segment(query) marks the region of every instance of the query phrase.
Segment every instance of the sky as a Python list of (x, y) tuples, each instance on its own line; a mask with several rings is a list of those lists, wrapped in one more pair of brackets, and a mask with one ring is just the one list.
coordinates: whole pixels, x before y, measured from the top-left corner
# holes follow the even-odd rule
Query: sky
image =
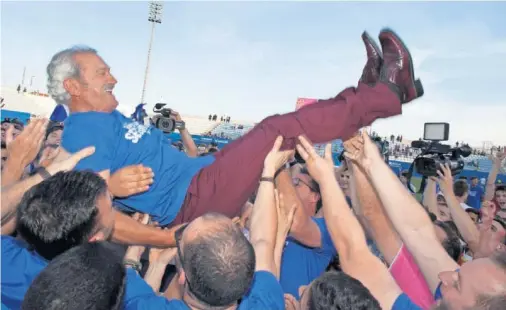
[[(417, 139), (422, 136), (424, 122), (450, 122), (450, 141), (465, 141), (479, 147), (486, 141), (506, 146), (506, 75), (503, 71), (506, 67), (506, 2), (419, 2), (411, 3), (389, 2), (210, 2), (164, 2), (162, 24), (156, 26), (145, 102), (151, 107), (157, 102), (163, 101), (182, 114), (206, 116), (211, 113), (226, 114), (237, 120), (259, 121), (268, 115), (293, 111), (298, 97), (327, 99), (334, 96), (346, 87), (356, 85), (366, 60), (365, 51), (360, 36), (365, 29), (375, 38), (383, 27), (393, 28), (409, 47), (414, 60), (415, 73), (422, 81), (426, 90), (423, 97), (403, 106), (403, 115), (374, 123), (372, 129), (383, 135), (402, 134), (409, 139)], [(118, 81), (114, 93), (121, 105), (132, 108), (140, 102), (151, 26), (148, 20), (148, 3), (125, 1), (84, 2), (1, 1), (1, 85), (16, 87), (21, 81), (23, 70), (26, 66), (25, 85), (33, 75), (33, 88), (46, 92), (46, 67), (53, 54), (76, 43), (94, 47), (109, 65)]]

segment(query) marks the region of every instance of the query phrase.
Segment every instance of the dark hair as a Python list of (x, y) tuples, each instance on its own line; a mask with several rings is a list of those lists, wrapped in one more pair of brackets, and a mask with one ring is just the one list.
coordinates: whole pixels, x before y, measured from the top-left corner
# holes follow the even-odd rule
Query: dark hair
[(466, 209), (465, 212), (470, 213), (477, 214), (475, 215), (481, 216), (481, 215), (480, 211), (477, 210), (471, 207), (470, 207)]
[(322, 207), (322, 198), (319, 185), (310, 175), (308, 170), (306, 166), (303, 166), (300, 171), (300, 173), (310, 176), (310, 187), (311, 192), (315, 193), (319, 195), (319, 198), (316, 204), (316, 214)]
[(504, 185), (497, 185), (494, 192), (502, 191), (506, 191), (506, 186)]
[[(443, 248), (445, 249), (449, 256), (457, 262), (462, 253), (462, 249), (458, 233), (453, 228), (454, 224), (451, 221), (445, 222), (438, 221), (434, 221), (434, 224), (442, 229), (445, 233), (447, 237), (442, 243)], [(452, 225), (448, 223), (452, 223)]]
[(45, 139), (47, 140), (48, 136), (52, 133), (59, 130), (63, 130), (64, 128), (62, 124), (60, 123), (53, 122), (53, 123), (49, 125), (46, 131)]
[(469, 180), (474, 180), (479, 178), (477, 176), (473, 176), (469, 178), (471, 179)]
[(213, 153), (218, 152), (218, 149), (216, 147), (212, 147), (208, 149), (207, 153)]
[(307, 293), (309, 294), (308, 308), (311, 310), (333, 310), (348, 309), (367, 310), (382, 309), (376, 299), (371, 293), (361, 282), (350, 276), (342, 272), (326, 272), (312, 283)]
[(469, 192), (469, 187), (466, 181), (464, 180), (457, 180), (453, 185), (453, 190), (456, 196), (458, 197), (462, 197)]
[(33, 281), (24, 298), (21, 309), (26, 310), (62, 310), (71, 309), (116, 310), (122, 308), (125, 289), (125, 283), (126, 271), (122, 264), (122, 256), (108, 244), (104, 242), (94, 242), (81, 245), (67, 251), (52, 261)]
[(19, 205), (17, 215), (17, 230), (37, 253), (49, 260), (73, 247), (88, 241), (89, 237), (93, 233), (97, 223), (98, 210), (95, 203), (99, 197), (107, 192), (107, 186), (104, 179), (90, 171), (71, 171), (69, 172), (60, 172), (38, 184), (25, 193)]
[(1, 142), (1, 147), (2, 149), (6, 149), (7, 147), (5, 142)]
[(223, 214), (209, 213), (202, 216), (203, 219), (214, 222), (213, 227), (207, 232), (202, 234), (187, 242), (183, 242), (181, 250), (184, 256), (183, 268), (185, 272), (190, 292), (201, 302), (213, 307), (225, 306), (233, 304), (246, 294), (252, 283), (255, 267), (255, 254), (252, 246), (237, 226), (220, 220), (225, 218)]

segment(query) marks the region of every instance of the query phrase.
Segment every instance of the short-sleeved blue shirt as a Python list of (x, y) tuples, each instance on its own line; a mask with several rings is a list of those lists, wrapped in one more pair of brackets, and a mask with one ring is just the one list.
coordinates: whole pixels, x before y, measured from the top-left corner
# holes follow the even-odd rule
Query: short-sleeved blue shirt
[[(182, 301), (178, 300), (168, 300), (164, 297), (157, 295), (152, 289), (136, 272), (129, 268), (127, 271), (127, 285), (125, 295), (125, 310), (133, 309), (146, 310), (152, 309), (163, 310), (186, 310), (190, 308)], [(240, 310), (263, 310), (267, 309), (271, 310), (284, 309), (284, 299), (283, 292), (279, 283), (272, 273), (264, 271), (259, 271), (255, 273), (251, 289), (243, 299), (238, 308)]]
[(411, 301), (411, 300), (406, 294), (402, 293), (403, 294), (399, 295), (392, 307), (392, 310), (420, 310), (423, 308), (421, 308)]
[(299, 295), (298, 291), (300, 286), (307, 285), (323, 273), (332, 259), (337, 253), (334, 246), (326, 226), (324, 218), (313, 218), (313, 220), (319, 227), (321, 235), (321, 248), (310, 248), (299, 243), (294, 239), (288, 236), (282, 256), (280, 278), (280, 282), (284, 292), (290, 294), (299, 299)]
[(147, 192), (117, 200), (127, 211), (138, 211), (152, 215), (153, 220), (165, 226), (171, 223), (178, 213), (186, 195), (190, 182), (200, 169), (213, 163), (215, 157), (211, 156), (192, 158), (172, 147), (163, 132), (151, 126), (145, 126), (126, 117), (116, 110), (110, 113), (94, 112), (72, 113), (65, 121), (62, 143), (63, 148), (72, 154), (88, 146), (95, 146), (95, 153), (79, 162), (76, 168), (80, 170), (89, 169), (96, 172), (110, 170), (111, 174), (122, 168), (130, 165), (141, 164), (151, 168), (154, 173), (154, 183)]

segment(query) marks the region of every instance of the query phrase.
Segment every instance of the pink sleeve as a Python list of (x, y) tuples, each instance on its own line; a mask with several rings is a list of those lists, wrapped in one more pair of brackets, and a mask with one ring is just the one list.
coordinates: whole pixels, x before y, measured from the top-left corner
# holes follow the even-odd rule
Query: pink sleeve
[(435, 303), (434, 298), (422, 274), (412, 256), (406, 247), (403, 244), (402, 246), (390, 267), (390, 272), (402, 291), (416, 304), (423, 309), (430, 309), (433, 304)]

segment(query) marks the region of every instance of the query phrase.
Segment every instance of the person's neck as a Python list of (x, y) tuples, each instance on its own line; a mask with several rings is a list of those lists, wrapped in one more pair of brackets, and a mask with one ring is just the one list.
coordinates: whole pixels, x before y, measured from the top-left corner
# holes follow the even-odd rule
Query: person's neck
[(183, 300), (188, 307), (193, 310), (233, 310), (237, 309), (237, 303), (235, 303), (229, 306), (219, 307), (214, 307), (207, 305), (197, 300), (193, 297), (188, 294), (188, 292), (184, 292)]

